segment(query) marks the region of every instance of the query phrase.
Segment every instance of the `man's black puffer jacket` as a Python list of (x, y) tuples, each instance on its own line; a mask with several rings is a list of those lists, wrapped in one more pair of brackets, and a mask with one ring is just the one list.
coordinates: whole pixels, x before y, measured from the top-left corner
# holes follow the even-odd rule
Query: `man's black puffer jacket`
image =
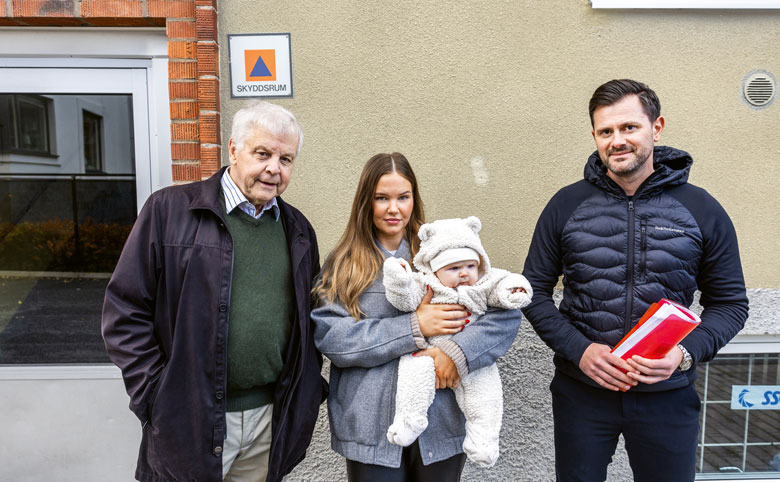
[[(533, 285), (533, 302), (523, 310), (539, 335), (555, 352), (556, 366), (569, 375), (595, 385), (577, 366), (582, 354), (590, 343), (597, 342), (613, 346), (629, 331), (651, 303), (665, 297), (689, 307), (697, 289), (701, 290), (702, 324), (682, 342), (696, 362), (707, 361), (744, 326), (748, 306), (735, 232), (729, 217), (717, 201), (704, 190), (687, 183), (692, 160), (686, 152), (661, 145), (654, 150), (654, 172), (631, 197), (606, 175), (606, 168), (595, 151), (585, 166), (585, 179), (562, 189), (552, 198), (538, 221), (523, 273)], [(695, 368), (682, 373), (677, 372), (668, 380), (652, 385), (640, 385), (633, 390), (658, 391), (685, 386), (695, 380)], [(559, 312), (552, 300), (552, 291), (562, 273), (564, 293)]]

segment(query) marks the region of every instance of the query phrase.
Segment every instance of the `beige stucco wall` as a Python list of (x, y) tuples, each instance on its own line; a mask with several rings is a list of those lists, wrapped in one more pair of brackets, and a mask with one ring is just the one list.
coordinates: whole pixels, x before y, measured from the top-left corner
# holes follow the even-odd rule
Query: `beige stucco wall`
[[(748, 287), (762, 290), (772, 314), (780, 300), (780, 257), (776, 254), (780, 235), (780, 178), (776, 166), (780, 158), (780, 101), (761, 111), (748, 108), (740, 97), (741, 81), (752, 69), (765, 69), (780, 77), (780, 11), (593, 10), (586, 0), (424, 1), (277, 1), (223, 0), (220, 5), (223, 129), (226, 146), (232, 116), (243, 101), (230, 98), (226, 34), (291, 32), (295, 98), (275, 100), (294, 112), (304, 127), (306, 139), (285, 198), (301, 209), (316, 227), (324, 256), (343, 231), (362, 164), (374, 153), (400, 151), (411, 160), (419, 180), (429, 219), (477, 214), (483, 220), (483, 240), (494, 266), (521, 271), (535, 221), (549, 198), (561, 187), (581, 178), (585, 159), (594, 149), (586, 105), (595, 87), (610, 79), (628, 77), (647, 82), (659, 95), (667, 125), (661, 142), (689, 151), (695, 159), (690, 181), (707, 189), (726, 207), (737, 228)], [(551, 375), (550, 352), (525, 324), (513, 348), (501, 363), (507, 399), (501, 460), (492, 471), (479, 471), (469, 464), (465, 480), (550, 480), (552, 467), (548, 381)], [(343, 477), (343, 462), (329, 451), (324, 410), (310, 454), (291, 480), (336, 480)], [(620, 451), (609, 480), (629, 480), (624, 456)], [(774, 317), (766, 319), (757, 332), (778, 331)]]
[[(773, 11), (625, 11), (593, 10), (586, 0), (464, 2), (420, 1), (299, 2), (228, 0), (220, 3), (220, 38), (230, 33), (291, 32), (295, 98), (277, 100), (298, 115), (307, 136), (286, 198), (307, 213), (320, 236), (322, 250), (328, 252), (343, 230), (361, 165), (376, 152), (400, 151), (409, 158), (417, 172), (429, 219), (472, 214), (482, 217), (484, 241), (495, 265), (520, 270), (536, 218), (551, 195), (560, 187), (580, 178), (585, 158), (593, 149), (586, 102), (597, 85), (612, 78), (629, 77), (644, 81), (658, 92), (668, 124), (661, 141), (689, 151), (695, 159), (691, 180), (713, 193), (730, 213), (738, 229), (748, 287), (780, 287), (780, 257), (774, 256), (780, 235), (780, 179), (775, 170), (780, 157), (780, 101), (764, 110), (752, 110), (740, 100), (740, 82), (751, 69), (766, 69), (780, 77), (780, 13)], [(222, 55), (224, 132), (229, 138), (229, 120), (242, 101), (230, 98), (226, 47)], [(488, 181), (479, 186), (470, 165), (474, 158), (482, 158)]]

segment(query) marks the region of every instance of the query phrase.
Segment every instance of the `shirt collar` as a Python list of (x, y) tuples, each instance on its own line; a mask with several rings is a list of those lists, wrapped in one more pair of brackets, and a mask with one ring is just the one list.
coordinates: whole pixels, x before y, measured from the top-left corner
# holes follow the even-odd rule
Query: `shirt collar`
[(263, 208), (257, 215), (256, 210), (254, 205), (250, 203), (238, 187), (234, 182), (229, 174), (229, 168), (224, 171), (221, 180), (221, 186), (224, 193), (225, 204), (227, 213), (230, 213), (237, 208), (256, 219), (260, 218), (266, 211), (271, 210), (277, 222), (280, 216), (280, 209), (276, 197), (273, 197)]

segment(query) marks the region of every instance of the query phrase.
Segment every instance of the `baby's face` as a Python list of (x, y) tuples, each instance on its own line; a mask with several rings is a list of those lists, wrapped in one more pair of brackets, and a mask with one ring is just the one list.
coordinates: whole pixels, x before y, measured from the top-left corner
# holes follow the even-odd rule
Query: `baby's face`
[(460, 285), (465, 285), (472, 286), (478, 279), (478, 262), (471, 260), (452, 263), (441, 268), (435, 272), (436, 277), (447, 287), (454, 288)]

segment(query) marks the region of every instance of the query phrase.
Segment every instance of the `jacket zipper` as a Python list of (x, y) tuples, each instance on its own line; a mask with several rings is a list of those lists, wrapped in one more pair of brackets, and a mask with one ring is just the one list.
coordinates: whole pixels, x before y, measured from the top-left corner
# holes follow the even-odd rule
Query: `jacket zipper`
[(642, 282), (646, 281), (646, 267), (647, 245), (647, 220), (641, 220), (640, 225), (641, 238), (640, 249), (640, 278)]
[(626, 299), (626, 309), (623, 336), (630, 331), (632, 321), (631, 317), (632, 309), (633, 287), (634, 268), (633, 270), (635, 245), (634, 240), (634, 220), (635, 214), (633, 198), (629, 197), (628, 204), (628, 239), (627, 268)]

